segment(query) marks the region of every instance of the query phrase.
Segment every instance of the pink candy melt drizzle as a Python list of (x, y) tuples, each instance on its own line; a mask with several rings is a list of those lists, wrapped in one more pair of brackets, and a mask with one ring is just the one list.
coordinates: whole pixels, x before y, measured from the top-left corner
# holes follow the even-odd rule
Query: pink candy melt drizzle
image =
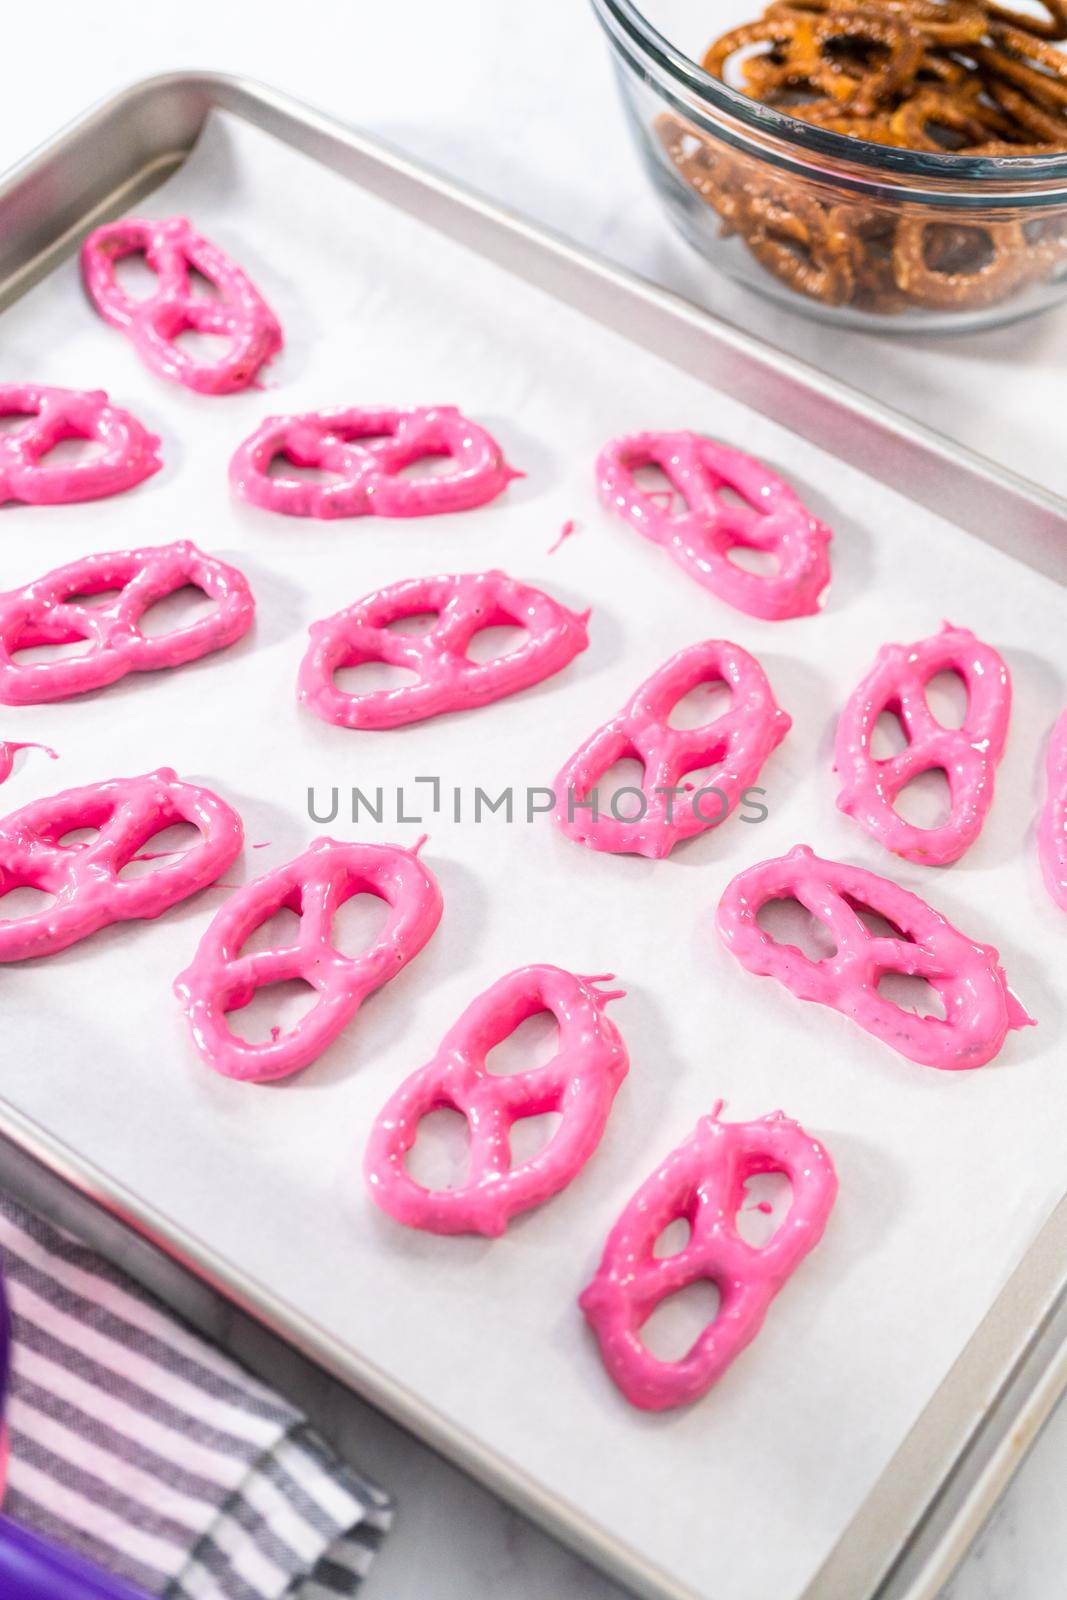
[[(367, 1146), (364, 1169), (371, 1195), (382, 1209), (405, 1225), (443, 1234), (474, 1232), (490, 1236), (503, 1234), (511, 1217), (554, 1196), (579, 1173), (599, 1143), (618, 1088), (628, 1070), (628, 1055), (618, 1031), (603, 1013), (606, 1003), (620, 993), (597, 990), (595, 978), (581, 978), (554, 966), (529, 966), (503, 977), (470, 1005), (443, 1040), (433, 1060), (403, 1083), (377, 1118)], [(470, 1177), (462, 1187), (433, 1192), (418, 1184), (405, 1170), (404, 1158), (415, 1142), (421, 1118), (446, 1106), (467, 1118), (471, 1135)], [(559, 1051), (548, 1064), (508, 1076), (495, 1076), (485, 1067), (488, 1053), (528, 1018), (544, 1010), (552, 1012), (559, 1026)], [(548, 1144), (532, 1159), (513, 1167), (510, 1146), (511, 1129), (520, 1118), (562, 1112), (561, 1122)]]
[[(794, 1269), (821, 1238), (837, 1193), (837, 1179), (827, 1150), (780, 1111), (750, 1123), (722, 1123), (716, 1109), (637, 1191), (610, 1232), (598, 1270), (579, 1302), (597, 1337), (607, 1370), (628, 1401), (644, 1410), (661, 1410), (693, 1401), (706, 1393), (758, 1332), (770, 1304)], [(661, 1301), (700, 1280), (713, 1282), (721, 1297), (717, 1314), (681, 1361), (665, 1362), (652, 1355), (641, 1339), (641, 1329)], [(793, 1187), (789, 1211), (768, 1242), (757, 1250), (738, 1235), (735, 1219), (744, 1202), (746, 1181), (758, 1173), (785, 1173)], [(653, 1248), (664, 1229), (681, 1217), (689, 1223), (690, 1237), (682, 1249), (668, 1257), (655, 1257)]]
[[(57, 569), (20, 590), (0, 595), (0, 703), (25, 704), (59, 700), (113, 683), (129, 672), (178, 666), (226, 646), (248, 631), (255, 606), (247, 582), (237, 569), (203, 554), (191, 542), (181, 541), (167, 546), (94, 555)], [(195, 585), (217, 604), (209, 615), (162, 635), (146, 636), (138, 626), (141, 617), (153, 604), (187, 585)], [(78, 640), (91, 640), (91, 648), (80, 656), (22, 665), (12, 658), (21, 649), (48, 644), (68, 644)], [(105, 606), (86, 605), (81, 598), (114, 590), (119, 592)]]
[[(86, 392), (44, 386), (0, 384), (0, 417), (26, 416), (26, 425), (0, 435), (0, 504), (13, 500), (35, 505), (78, 502), (109, 496), (135, 486), (160, 469), (160, 441), (128, 412), (111, 404), (103, 391)], [(96, 455), (84, 459), (50, 464), (42, 459), (59, 443), (80, 438), (102, 447)]]
[(567, 519), (562, 525), (558, 537), (548, 548), (548, 554), (555, 553), (567, 539), (574, 535), (577, 530), (577, 523), (572, 519)]
[[(290, 515), (327, 519), (372, 514), (385, 517), (409, 517), (466, 510), (493, 500), (519, 474), (509, 467), (493, 437), (450, 406), (405, 410), (340, 409), (266, 419), (259, 429), (239, 447), (230, 464), (230, 483), (237, 496), (262, 508)], [(400, 475), (404, 469), (432, 456), (449, 457), (449, 469), (416, 477)], [(332, 476), (320, 483), (282, 471), (271, 476), (271, 464), (279, 459), (301, 469), (319, 469)]]
[[(916, 895), (873, 873), (816, 857), (807, 846), (798, 846), (786, 856), (744, 870), (728, 885), (718, 908), (718, 929), (728, 948), (749, 971), (778, 979), (800, 999), (819, 1002), (841, 1012), (912, 1061), (944, 1069), (978, 1068), (998, 1054), (1008, 1031), (1033, 1022), (1009, 988), (995, 949), (968, 938)], [(791, 945), (777, 943), (756, 921), (761, 908), (774, 899), (795, 899), (826, 926), (836, 945), (835, 953), (815, 962)], [(879, 995), (878, 982), (887, 973), (902, 973), (926, 980), (942, 1001), (946, 1017), (916, 1016)], [(871, 934), (858, 912), (863, 909), (872, 911), (901, 933), (901, 938)]]
[[(176, 980), (175, 988), (189, 1020), (196, 1048), (206, 1063), (225, 1076), (258, 1082), (281, 1078), (308, 1066), (344, 1030), (368, 995), (397, 975), (428, 941), (440, 919), (443, 904), (436, 879), (411, 852), (399, 847), (342, 843), (320, 838), (301, 856), (239, 890), (220, 910), (204, 935), (190, 967)], [(300, 979), (318, 991), (318, 1002), (294, 1028), (263, 1044), (248, 1043), (236, 1037), (227, 1024), (227, 1014), (247, 1005), (260, 985)], [(357, 957), (344, 956), (331, 942), (333, 916), (349, 898), (365, 891), (387, 902), (392, 913), (377, 939)], [(284, 907), (299, 914), (301, 928), (293, 942), (285, 947), (241, 954), (253, 932)]]
[[(965, 629), (945, 625), (940, 634), (911, 645), (883, 645), (874, 665), (852, 695), (841, 716), (835, 741), (835, 768), (842, 783), (837, 807), (854, 817), (870, 835), (900, 856), (920, 864), (944, 865), (958, 859), (977, 838), (993, 798), (995, 768), (1003, 752), (1011, 707), (1011, 687), (1007, 667), (997, 652)], [(923, 827), (907, 822), (893, 806), (898, 794), (914, 777), (934, 769), (944, 769), (951, 791), (951, 815), (938, 827)], [(945, 727), (935, 719), (926, 698), (926, 687), (938, 672), (958, 672), (967, 688), (967, 714), (959, 729)], [(876, 760), (870, 749), (878, 718), (887, 711), (898, 717), (908, 740), (907, 747), (898, 755)]]
[[(32, 803), (0, 821), (0, 962), (52, 954), (116, 921), (153, 918), (216, 880), (240, 852), (243, 832), (239, 816), (213, 792), (181, 781), (171, 769), (164, 768), (144, 776), (89, 785)], [(145, 876), (125, 881), (118, 875), (152, 836), (182, 821), (193, 825), (201, 836), (198, 843), (176, 854), (170, 863)], [(4, 893), (28, 886), (54, 896), (51, 905), (36, 914), (16, 920), (2, 920)], [(84, 829), (99, 830), (89, 839), (62, 844), (67, 834)]]
[[(104, 319), (129, 338), (146, 365), (162, 376), (203, 394), (227, 394), (247, 388), (263, 365), (282, 347), (280, 324), (244, 272), (182, 217), (155, 221), (131, 219), (103, 225), (90, 234), (82, 246), (81, 265), (86, 290)], [(119, 287), (114, 264), (124, 257), (141, 253), (159, 281), (153, 294), (134, 300)], [(193, 355), (177, 341), (186, 332), (224, 336), (226, 351), (215, 361)], [(190, 280), (193, 268), (217, 291), (212, 297), (195, 294)]]
[[(653, 542), (662, 545), (687, 573), (726, 602), (754, 616), (777, 620), (816, 612), (830, 577), (828, 554), (831, 531), (808, 511), (792, 489), (760, 461), (692, 432), (639, 433), (610, 442), (598, 458), (597, 473), (602, 501)], [(661, 492), (647, 492), (639, 487), (634, 472), (655, 465), (666, 475), (686, 506), (676, 514)], [(729, 557), (730, 550), (742, 547), (773, 554), (777, 570), (768, 576), (745, 570)], [(725, 500), (721, 493), (728, 489), (740, 497), (740, 504)]]
[[(598, 850), (664, 857), (681, 841), (717, 824), (730, 814), (792, 724), (788, 715), (777, 707), (769, 684), (759, 664), (743, 648), (725, 641), (705, 641), (678, 652), (639, 687), (620, 714), (595, 733), (572, 757), (556, 778), (557, 824), (569, 837)], [(648, 806), (641, 820), (623, 822), (610, 814), (611, 794), (597, 791), (597, 816), (582, 806), (614, 763), (633, 755), (644, 764), (643, 792)], [(673, 729), (668, 723), (674, 706), (699, 684), (720, 682), (731, 688), (731, 703), (721, 716), (697, 729)], [(702, 789), (714, 786), (722, 794), (694, 792), (685, 786), (686, 773), (716, 764), (719, 769)], [(638, 803), (628, 795), (626, 805)]]
[(1050, 738), (1046, 760), (1047, 796), (1038, 827), (1038, 846), (1040, 863), (1048, 891), (1054, 902), (1067, 911), (1067, 712), (1063, 712), (1057, 722)]
[(54, 750), (47, 746), (35, 743), (0, 741), (0, 782), (5, 781), (12, 771), (15, 757), (19, 751), (35, 749), (43, 751), (49, 758), (54, 760), (58, 759), (58, 753)]
[[(498, 570), (482, 573), (407, 580), (378, 591), (311, 629), (311, 644), (298, 673), (298, 699), (325, 722), (352, 728), (381, 729), (421, 720), (444, 712), (481, 706), (530, 686), (559, 671), (587, 646), (587, 614), (575, 614), (539, 589), (519, 583)], [(414, 670), (419, 682), (393, 689), (351, 694), (336, 687), (333, 675), (342, 668), (378, 661)], [(511, 624), (525, 628), (528, 637), (504, 655), (479, 664), (466, 654), (474, 635), (485, 628)], [(422, 636), (392, 630), (388, 624), (428, 612), (437, 616), (433, 627)]]

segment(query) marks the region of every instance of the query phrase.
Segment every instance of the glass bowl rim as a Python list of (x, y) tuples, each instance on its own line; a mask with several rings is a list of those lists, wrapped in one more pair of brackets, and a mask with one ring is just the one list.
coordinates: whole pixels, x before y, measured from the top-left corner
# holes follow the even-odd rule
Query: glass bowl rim
[(617, 29), (630, 38), (649, 62), (703, 101), (710, 112), (722, 111), (754, 131), (773, 134), (788, 144), (818, 156), (838, 159), (888, 175), (920, 180), (976, 180), (992, 187), (1036, 187), (1057, 183), (1067, 184), (1067, 151), (1043, 156), (988, 156), (916, 151), (882, 145), (817, 127), (764, 104), (711, 76), (663, 35), (631, 0), (590, 0), (616, 50), (619, 46)]

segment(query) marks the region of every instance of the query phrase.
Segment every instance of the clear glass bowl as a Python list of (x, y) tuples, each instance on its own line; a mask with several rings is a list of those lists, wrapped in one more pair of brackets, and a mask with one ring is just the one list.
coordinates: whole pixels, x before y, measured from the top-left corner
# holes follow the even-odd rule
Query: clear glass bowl
[(1067, 296), (1067, 155), (967, 156), (890, 148), (813, 126), (757, 101), (705, 73), (697, 63), (707, 46), (726, 29), (761, 15), (760, 0), (645, 0), (641, 10), (629, 0), (591, 0), (612, 47), (618, 84), (640, 152), (669, 217), (708, 262), (744, 284), (825, 321), (872, 331), (953, 332), (998, 325), (1052, 306)]

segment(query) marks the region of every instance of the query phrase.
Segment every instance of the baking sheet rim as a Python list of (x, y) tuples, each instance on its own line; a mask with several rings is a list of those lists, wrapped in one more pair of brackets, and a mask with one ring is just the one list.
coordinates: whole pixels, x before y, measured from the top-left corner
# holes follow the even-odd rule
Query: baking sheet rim
[[(1036, 1238), (816, 1576), (797, 1600), (837, 1600), (847, 1580), (854, 1600), (929, 1600), (947, 1580), (1067, 1384), (1067, 1342), (1046, 1351), (1037, 1375), (1031, 1370), (1041, 1334), (1067, 1304), (1067, 1195)], [(59, 232), (17, 275), (17, 287), (0, 305), (17, 298), (65, 255), (85, 228), (161, 182), (187, 158), (209, 114), (216, 109), (249, 121), (291, 144), (285, 126), (302, 127), (442, 202), (476, 211), (483, 223), (534, 242), (571, 272), (598, 277), (667, 318), (699, 324), (726, 352), (802, 380), (874, 428), (890, 423), (900, 437), (968, 473), (986, 476), (999, 496), (1015, 494), (1024, 506), (1067, 522), (1067, 505), (1057, 497), (766, 345), (714, 316), (571, 243), (290, 96), (231, 74), (180, 71), (139, 81), (94, 105), (2, 177), (0, 210), (50, 162), (100, 136), (153, 96), (186, 94), (194, 106), (187, 137), (156, 151), (133, 151), (136, 167)], [(708, 1600), (673, 1579), (416, 1397), (265, 1285), (232, 1265), (0, 1097), (0, 1134), (127, 1227), (227, 1298), (618, 1579), (654, 1600)], [(911, 1453), (919, 1457), (908, 1469), (922, 1479), (886, 1517), (885, 1506)], [(1010, 1415), (1004, 1395), (1025, 1370), (1032, 1380), (1029, 1392)], [(965, 1476), (981, 1439), (987, 1446), (983, 1460)], [(941, 1430), (940, 1450), (927, 1437), (932, 1419)], [(1046, 1275), (1037, 1285), (1027, 1281), (1044, 1259)], [(927, 1545), (908, 1571), (908, 1555), (926, 1538)], [(955, 1488), (958, 1505), (945, 1511), (945, 1491)], [(944, 1473), (929, 1464), (935, 1456), (952, 1459)], [(1011, 1311), (1020, 1297), (1028, 1308), (1021, 1317)]]

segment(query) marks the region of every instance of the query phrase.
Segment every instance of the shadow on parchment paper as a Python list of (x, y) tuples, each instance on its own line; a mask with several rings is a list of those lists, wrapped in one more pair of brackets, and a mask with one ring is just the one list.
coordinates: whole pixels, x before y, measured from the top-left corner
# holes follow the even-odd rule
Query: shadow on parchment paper
[[(810, 511), (829, 527), (833, 536), (829, 546), (831, 577), (820, 614), (834, 613), (846, 609), (855, 595), (864, 593), (873, 579), (873, 540), (877, 530), (867, 522), (860, 522), (842, 510), (833, 497), (832, 491), (816, 485), (804, 476), (770, 458), (763, 458), (772, 469), (791, 486)], [(785, 627), (818, 627), (817, 616), (786, 620)]]
[[(1062, 703), (1063, 686), (1061, 675), (1049, 661), (1029, 651), (1005, 648), (1001, 651), (1011, 675), (1014, 707), (1003, 758), (997, 767), (992, 805), (983, 831), (974, 845), (951, 870), (981, 869), (985, 864), (1015, 862), (1020, 871), (1036, 849), (1034, 833), (1045, 790), (1044, 771), (1047, 735)], [(1028, 704), (1049, 704), (1051, 709), (1047, 730), (1039, 728), (1035, 740), (1025, 744), (1013, 726), (1024, 698)], [(1000, 649), (998, 640), (986, 641)]]
[(497, 510), (506, 511), (509, 503), (524, 504), (535, 500), (558, 483), (559, 475), (555, 456), (538, 438), (516, 424), (513, 418), (487, 412), (474, 418), (499, 444), (508, 464), (523, 476), (513, 480), (498, 499), (491, 503)]
[[(310, 623), (317, 619), (305, 614), (306, 600), (302, 591), (275, 564), (267, 565), (245, 548), (239, 551), (212, 551), (217, 557), (241, 569), (249, 582), (257, 607), (255, 621), (245, 638), (253, 648), (267, 646), (297, 636), (304, 644)], [(294, 679), (296, 670), (294, 661), (293, 673)]]

